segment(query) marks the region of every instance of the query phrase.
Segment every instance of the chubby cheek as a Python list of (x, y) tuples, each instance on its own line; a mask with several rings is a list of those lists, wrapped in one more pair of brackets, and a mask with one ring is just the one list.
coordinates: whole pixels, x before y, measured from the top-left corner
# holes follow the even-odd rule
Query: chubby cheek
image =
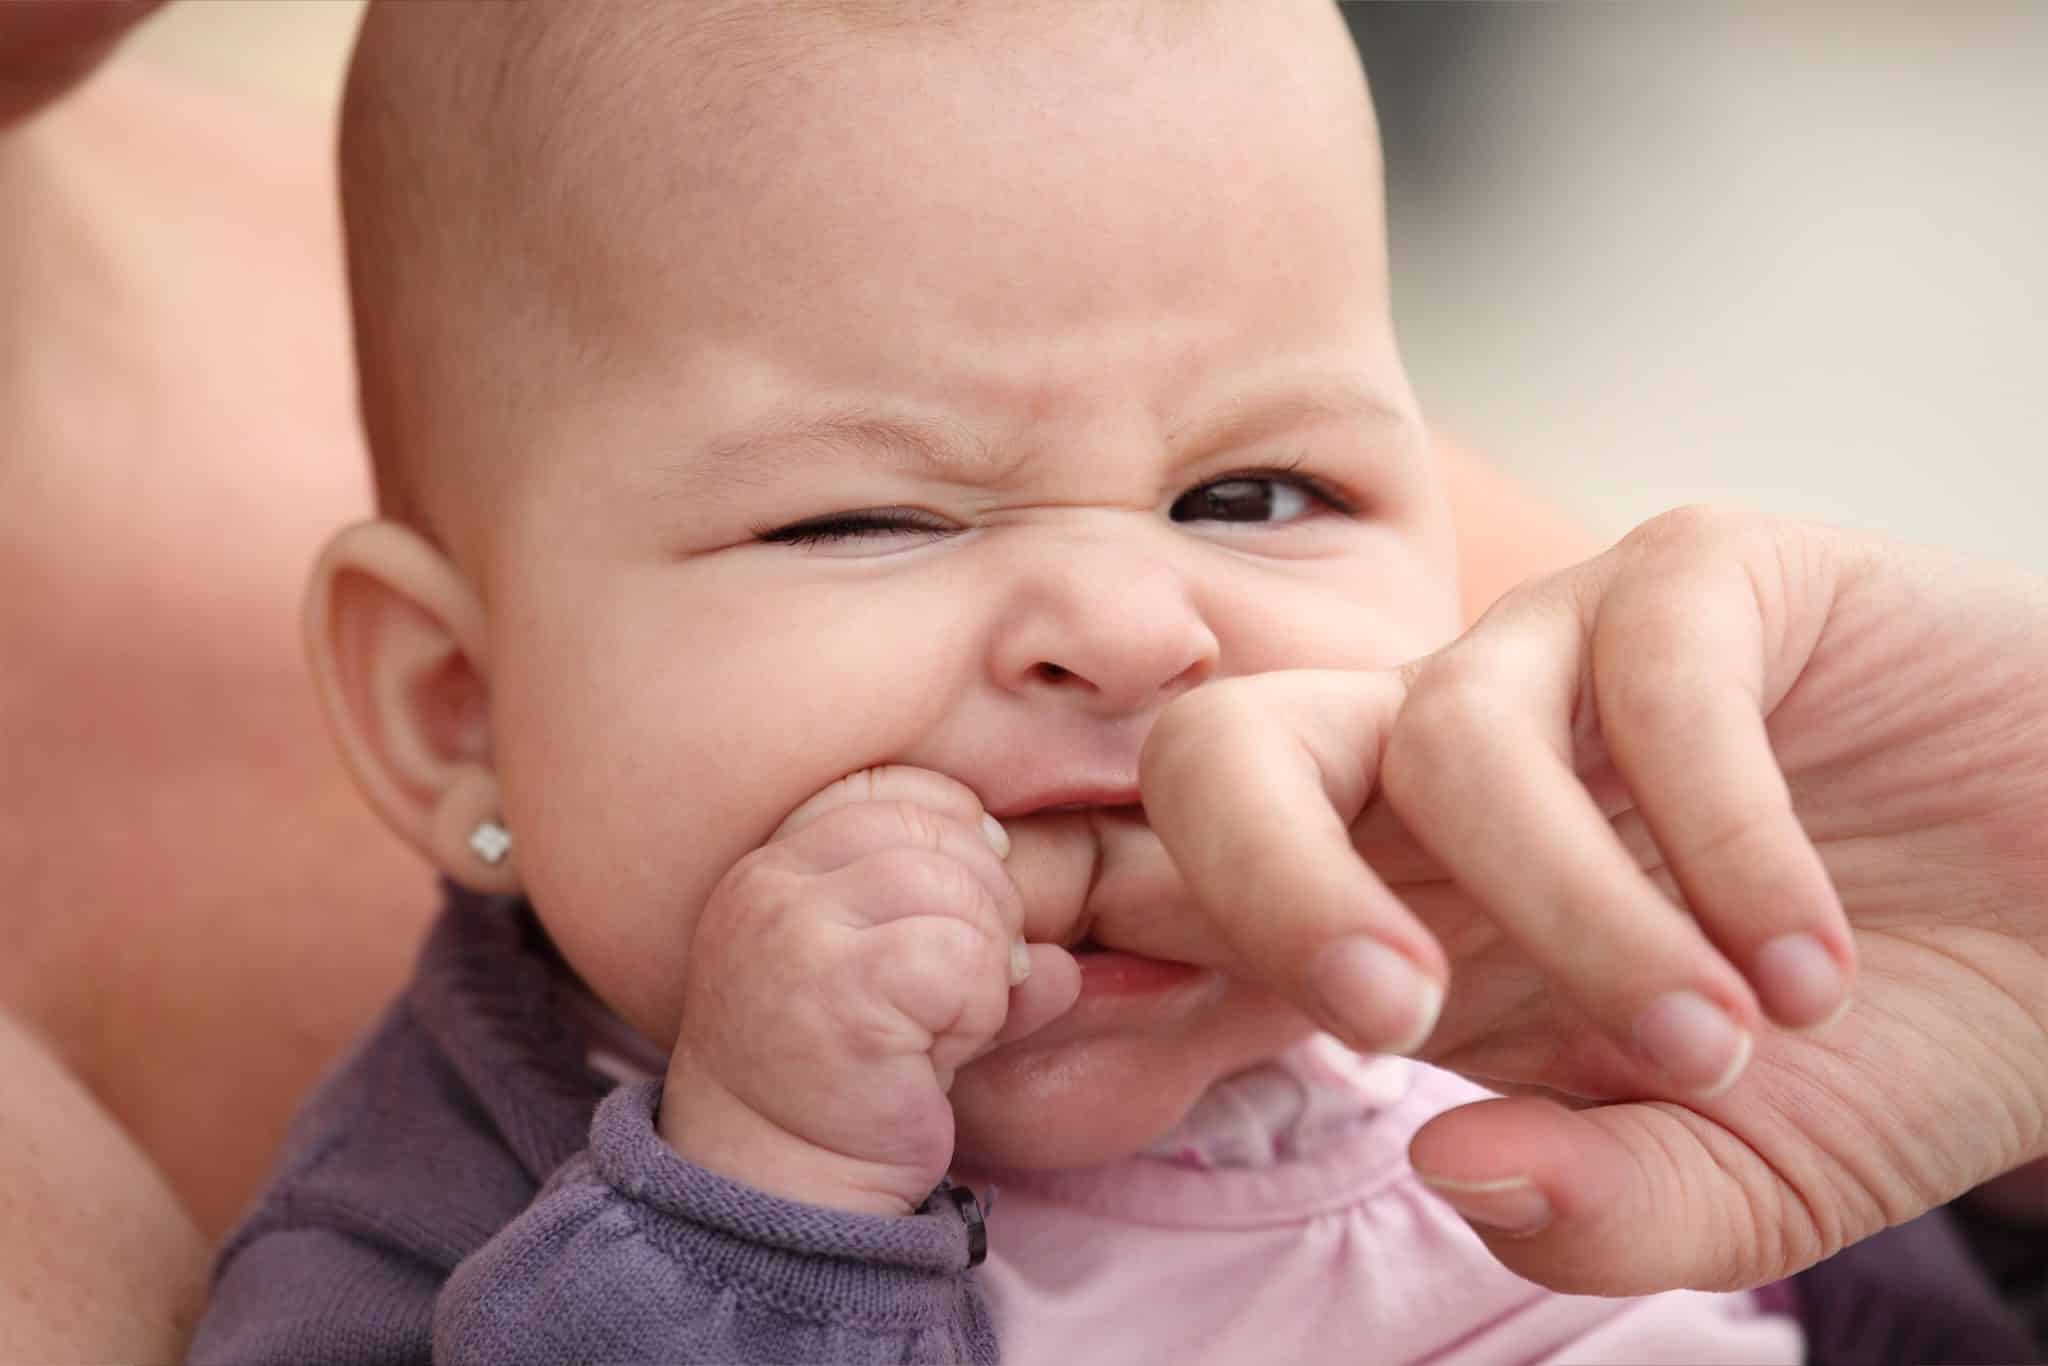
[(884, 669), (820, 668), (872, 644), (872, 636), (838, 641), (834, 632), (858, 636), (860, 619), (789, 623), (786, 629), (760, 630), (761, 617), (671, 592), (639, 602), (618, 586), (573, 610), (524, 615), (514, 650), (492, 661), (493, 751), (521, 883), (558, 948), (597, 994), (651, 1039), (666, 1044), (680, 1019), (683, 959), (703, 908), (725, 872), (769, 837), (787, 813), (824, 786), (908, 743), (933, 690), (907, 686)]

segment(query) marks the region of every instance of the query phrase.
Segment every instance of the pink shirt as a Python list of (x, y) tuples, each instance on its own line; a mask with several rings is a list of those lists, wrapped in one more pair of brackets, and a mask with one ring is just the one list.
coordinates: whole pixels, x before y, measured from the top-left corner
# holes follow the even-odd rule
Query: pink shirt
[(1357, 1080), (1371, 1117), (1301, 1155), (1284, 1155), (1266, 1165), (1203, 1169), (1147, 1155), (1076, 1171), (997, 1174), (984, 1279), (1008, 1363), (1079, 1366), (1097, 1362), (1396, 1363), (1799, 1363), (1804, 1339), (1794, 1320), (1760, 1312), (1750, 1295), (1676, 1292), (1632, 1300), (1554, 1295), (1502, 1269), (1459, 1217), (1421, 1185), (1406, 1163), (1407, 1140), (1428, 1117), (1488, 1093), (1436, 1069), (1384, 1059)]

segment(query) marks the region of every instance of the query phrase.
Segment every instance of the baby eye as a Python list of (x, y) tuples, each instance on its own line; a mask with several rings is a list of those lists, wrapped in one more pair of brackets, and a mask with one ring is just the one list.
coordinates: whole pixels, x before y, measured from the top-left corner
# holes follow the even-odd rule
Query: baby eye
[(1212, 521), (1236, 523), (1277, 524), (1295, 522), (1320, 507), (1343, 511), (1345, 505), (1313, 480), (1300, 476), (1248, 473), (1233, 475), (1203, 484), (1181, 495), (1171, 506), (1168, 516), (1176, 522)]
[(880, 509), (837, 514), (809, 519), (778, 528), (755, 530), (756, 538), (762, 542), (799, 545), (815, 545), (900, 534), (942, 534), (952, 528), (930, 517), (908, 509)]

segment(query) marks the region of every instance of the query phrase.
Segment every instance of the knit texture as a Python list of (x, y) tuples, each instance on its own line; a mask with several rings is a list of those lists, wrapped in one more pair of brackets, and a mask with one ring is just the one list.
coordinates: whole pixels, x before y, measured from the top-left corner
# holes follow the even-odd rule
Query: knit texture
[(969, 1271), (966, 1225), (943, 1189), (912, 1217), (859, 1216), (778, 1199), (686, 1163), (656, 1133), (657, 1083), (607, 1089), (554, 1005), (567, 980), (525, 908), (456, 891), (428, 941), (411, 986), (300, 1115), (272, 1184), (224, 1247), (191, 1359), (201, 1363), (558, 1362), (568, 1360), (722, 1362), (996, 1361), (995, 1333)]

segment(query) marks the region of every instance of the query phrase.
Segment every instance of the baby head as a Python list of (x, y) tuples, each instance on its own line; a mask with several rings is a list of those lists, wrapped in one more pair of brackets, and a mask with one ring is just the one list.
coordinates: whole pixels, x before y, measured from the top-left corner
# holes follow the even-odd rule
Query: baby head
[[(936, 770), (968, 785), (1011, 830), (1029, 937), (1173, 957), (1200, 931), (1156, 893), (1161, 853), (1135, 805), (1138, 750), (1162, 707), (1207, 679), (1286, 667), (1386, 667), (1438, 645), (1456, 625), (1451, 536), (1434, 465), (1391, 332), (1372, 112), (1340, 18), (1329, 0), (660, 0), (596, 6), (454, 4), (373, 7), (351, 77), (343, 139), (344, 193), (364, 409), (386, 521), (340, 537), (319, 568), (310, 616), (313, 658), (346, 754), (384, 817), (462, 883), (524, 892), (566, 958), (605, 1001), (655, 1041), (674, 1039), (693, 922), (717, 881), (804, 800), (844, 774), (886, 763)], [(1210, 1082), (1286, 1047), (1308, 1026), (1274, 999), (1206, 972), (1168, 991), (1087, 993), (1069, 1017), (964, 1069), (953, 1090), (963, 1158), (1012, 1165), (1069, 1165), (1134, 1151), (1173, 1123)], [(514, 832), (512, 859), (486, 866), (467, 841), (486, 816)]]

